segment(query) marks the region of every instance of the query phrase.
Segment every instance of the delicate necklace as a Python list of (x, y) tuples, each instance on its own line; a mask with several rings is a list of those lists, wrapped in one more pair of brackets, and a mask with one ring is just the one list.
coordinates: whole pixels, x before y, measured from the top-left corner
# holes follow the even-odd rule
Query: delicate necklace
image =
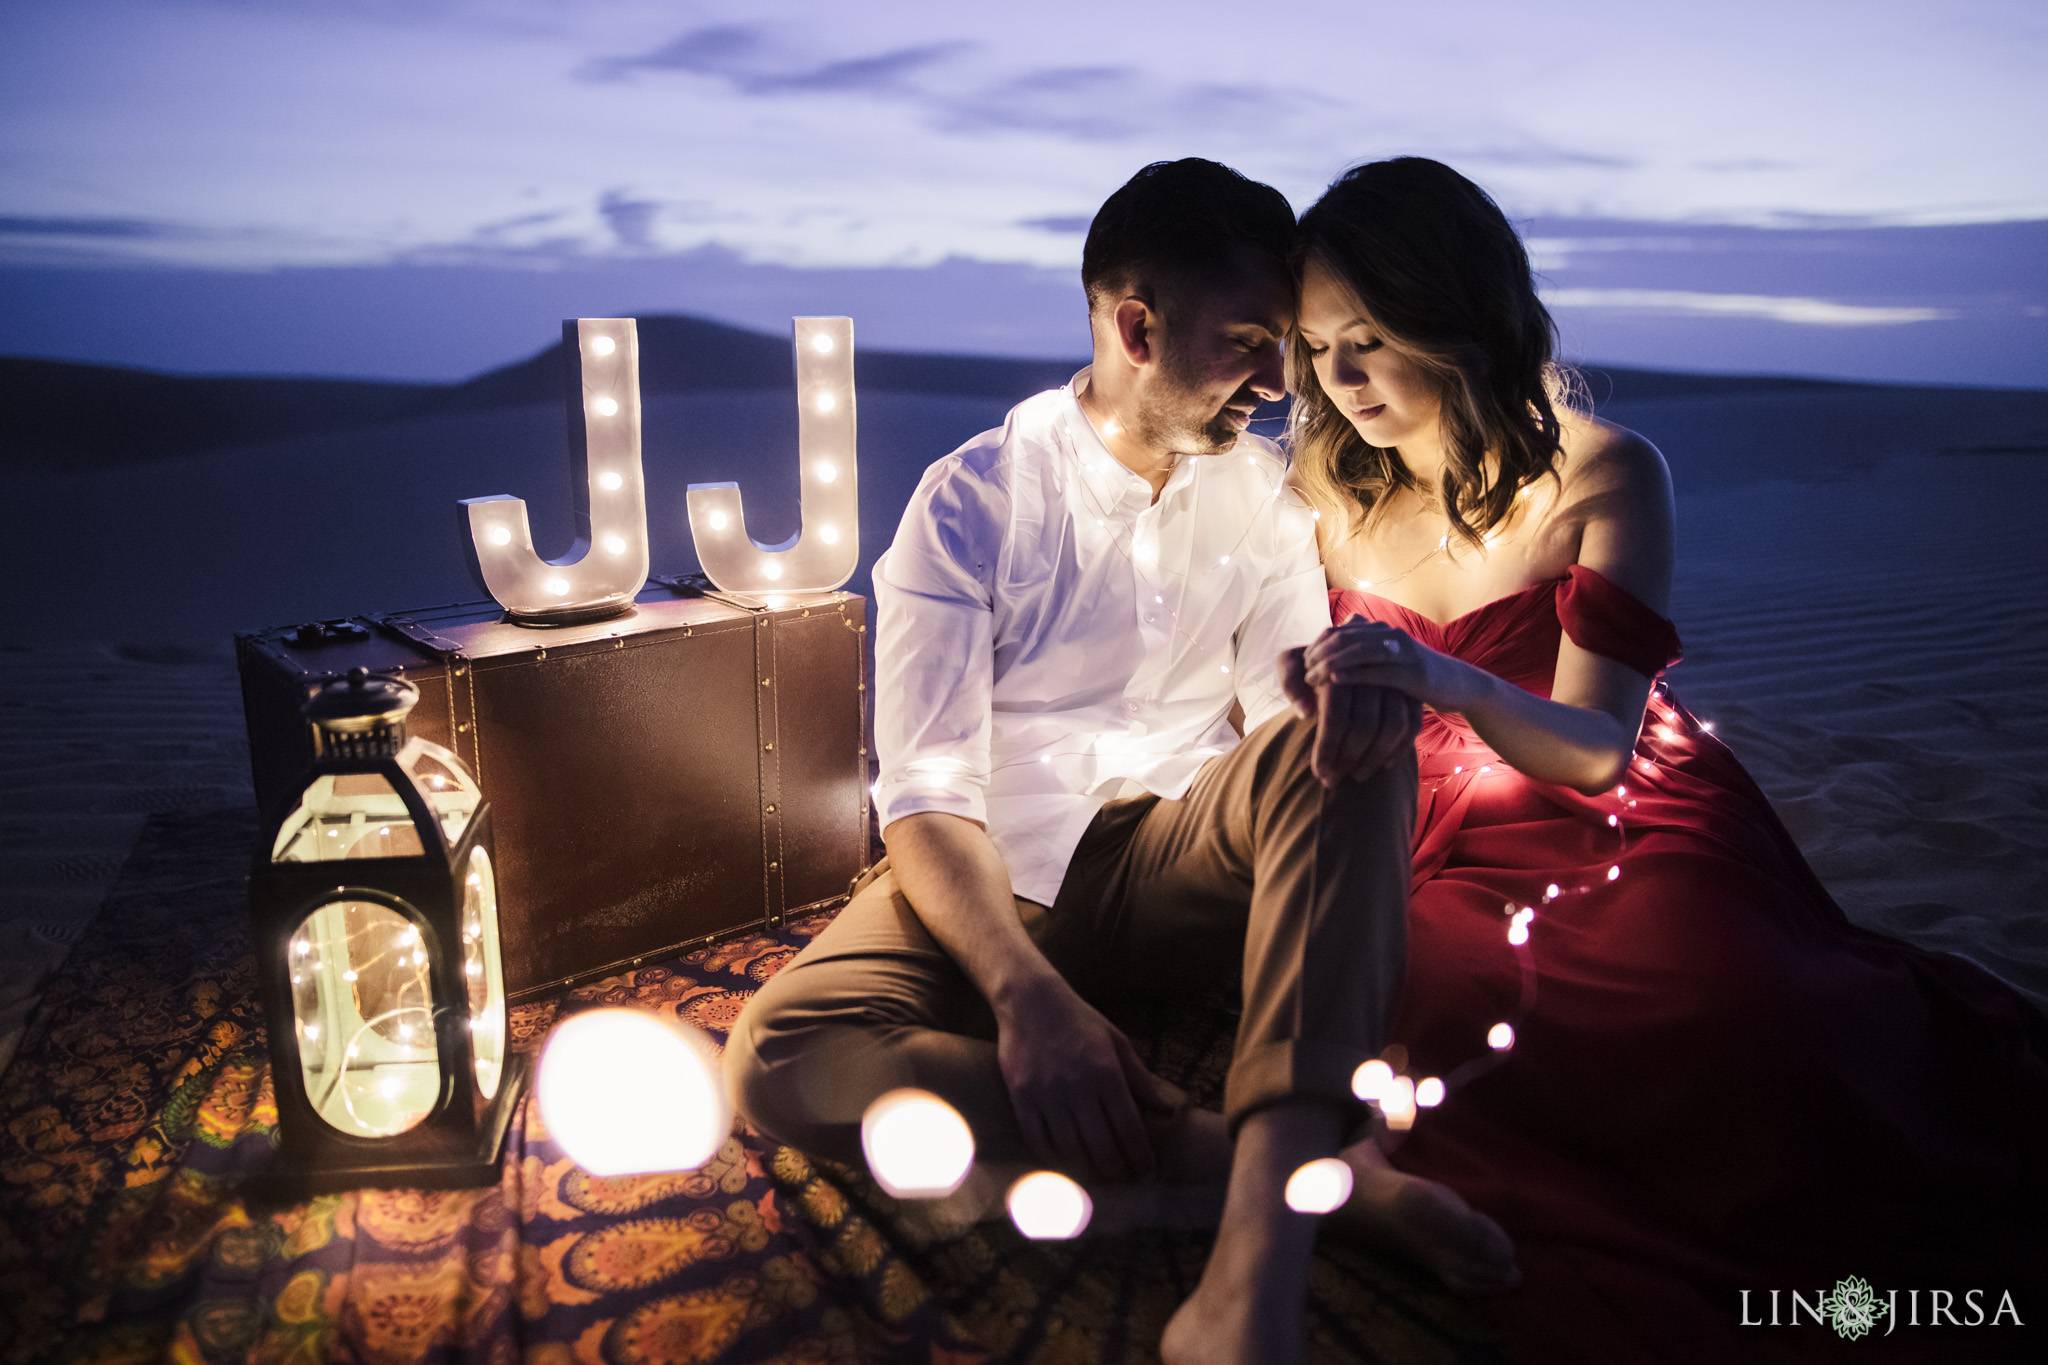
[[(1412, 574), (1438, 556), (1447, 554), (1451, 536), (1446, 532), (1436, 544), (1407, 568), (1392, 576), (1375, 580), (1353, 575), (1356, 585), (1359, 589), (1370, 590), (1395, 584)], [(1483, 537), (1484, 544), (1489, 545), (1494, 542), (1505, 528), (1504, 523)], [(1517, 493), (1517, 501), (1526, 497), (1530, 486), (1524, 485)]]

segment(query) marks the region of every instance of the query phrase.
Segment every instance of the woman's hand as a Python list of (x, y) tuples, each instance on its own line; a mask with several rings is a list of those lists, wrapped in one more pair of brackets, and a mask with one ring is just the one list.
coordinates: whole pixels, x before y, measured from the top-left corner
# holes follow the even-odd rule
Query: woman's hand
[(1444, 712), (1461, 712), (1482, 691), (1487, 676), (1468, 664), (1429, 648), (1395, 626), (1363, 618), (1354, 618), (1326, 632), (1305, 650), (1306, 681), (1310, 686), (1366, 684), (1393, 689)]

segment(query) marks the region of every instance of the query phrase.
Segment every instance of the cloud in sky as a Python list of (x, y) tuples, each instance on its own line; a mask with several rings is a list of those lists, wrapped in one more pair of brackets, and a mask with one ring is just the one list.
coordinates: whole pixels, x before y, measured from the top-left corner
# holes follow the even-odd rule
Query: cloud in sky
[(1753, 318), (1806, 326), (1889, 326), (1940, 320), (1954, 315), (1951, 310), (1930, 307), (1851, 304), (1810, 297), (1647, 289), (1564, 288), (1544, 290), (1544, 300), (1554, 308), (1621, 309), (1655, 314)]
[[(1084, 216), (1141, 163), (1166, 156), (1208, 154), (1277, 185), (1300, 206), (1351, 161), (1412, 150), (1461, 164), (1518, 214), (1757, 223), (1811, 218), (1940, 223), (2048, 216), (2048, 170), (2034, 144), (2048, 117), (2048, 26), (2033, 0), (1960, 0), (1938, 8), (1902, 0), (1726, 0), (1711, 12), (1614, 0), (1583, 0), (1537, 15), (1510, 0), (1396, 8), (1307, 0), (1273, 21), (1218, 0), (1039, 0), (1027, 9), (888, 0), (852, 7), (784, 0), (583, 0), (464, 0), (276, 6), (237, 0), (73, 0), (12, 10), (0, 56), (0, 215), (0, 260), (170, 261), (246, 268), (525, 253), (536, 262), (726, 247), (755, 262), (828, 266), (920, 265), (956, 256), (1067, 268), (1080, 243), (1045, 223)], [(90, 224), (155, 224), (126, 233)]]
[(723, 24), (691, 30), (638, 57), (600, 58), (585, 68), (595, 80), (621, 80), (639, 72), (679, 72), (723, 78), (743, 94), (758, 96), (798, 93), (902, 93), (909, 90), (908, 77), (969, 45), (962, 43), (927, 44), (811, 65), (782, 63), (760, 26)]

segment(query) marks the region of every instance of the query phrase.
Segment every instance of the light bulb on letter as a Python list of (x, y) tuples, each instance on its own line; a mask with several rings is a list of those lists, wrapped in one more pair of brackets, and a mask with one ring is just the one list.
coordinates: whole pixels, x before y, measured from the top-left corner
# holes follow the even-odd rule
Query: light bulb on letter
[(599, 476), (598, 482), (601, 488), (607, 491), (617, 491), (622, 487), (623, 481), (622, 476), (615, 472), (605, 472)]
[(619, 409), (619, 405), (616, 400), (608, 396), (603, 396), (594, 400), (591, 406), (599, 415), (610, 416), (616, 415)]
[(850, 318), (802, 317), (793, 320), (793, 350), (796, 374), (800, 487), (800, 533), (781, 544), (763, 544), (749, 535), (737, 483), (691, 483), (688, 493), (690, 527), (702, 572), (724, 591), (753, 594), (808, 592), (836, 589), (851, 576), (859, 561), (856, 396), (853, 372), (853, 332)]
[(685, 1024), (638, 1009), (597, 1009), (576, 1014), (556, 1026), (542, 1052), (536, 1082), (536, 1100), (550, 1138), (577, 1164), (594, 1175), (608, 1176), (695, 1169), (719, 1151), (731, 1129), (731, 1118), (709, 1040)]
[(512, 533), (509, 528), (502, 526), (491, 528), (489, 535), (490, 544), (501, 546), (509, 544), (512, 539)]
[(604, 548), (610, 553), (615, 555), (624, 553), (627, 548), (627, 543), (624, 538), (616, 535), (609, 535), (604, 538)]
[(973, 1162), (975, 1147), (972, 1133), (957, 1111), (937, 1096), (918, 1089), (900, 1089), (881, 1096), (869, 1106), (862, 1120), (862, 1146), (872, 1173), (885, 1191), (896, 1198), (938, 1198), (955, 1192), (965, 1180)]
[(593, 353), (601, 357), (610, 355), (617, 349), (614, 340), (607, 336), (599, 336), (593, 339), (591, 346)]
[(1065, 1175), (1050, 1171), (1037, 1171), (1022, 1177), (1013, 1184), (1005, 1201), (1013, 1222), (1024, 1236), (1036, 1240), (1065, 1240), (1078, 1236), (1086, 1227), (1092, 1216), (1092, 1201), (1084, 1189)]
[(1297, 1212), (1315, 1214), (1326, 1214), (1342, 1206), (1352, 1192), (1354, 1177), (1348, 1165), (1337, 1157), (1327, 1157), (1311, 1161), (1298, 1168), (1289, 1179), (1285, 1188), (1285, 1199), (1289, 1208)]

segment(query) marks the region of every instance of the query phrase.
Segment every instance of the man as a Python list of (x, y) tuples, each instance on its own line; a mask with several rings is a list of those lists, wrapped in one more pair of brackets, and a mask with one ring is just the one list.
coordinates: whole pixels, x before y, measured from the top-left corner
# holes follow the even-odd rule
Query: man
[[(1228, 1182), (1216, 1247), (1201, 1285), (1167, 1330), (1168, 1360), (1299, 1359), (1307, 1267), (1317, 1220), (1286, 1208), (1288, 1176), (1366, 1131), (1369, 1114), (1350, 1093), (1354, 1068), (1377, 1052), (1404, 966), (1404, 918), (1416, 784), (1413, 704), (1378, 688), (1306, 687), (1299, 652), (1331, 624), (1310, 513), (1286, 486), (1277, 452), (1246, 430), (1259, 403), (1283, 396), (1293, 217), (1282, 195), (1215, 163), (1193, 159), (1149, 166), (1103, 204), (1083, 250), (1095, 361), (1064, 389), (1028, 399), (1006, 421), (929, 469), (876, 570), (878, 811), (889, 855), (835, 921), (759, 992), (734, 1027), (725, 1062), (738, 1109), (775, 1138), (838, 1160), (860, 1160), (860, 1116), (880, 1094), (907, 1085), (937, 1093), (967, 1118), (983, 1165), (1008, 1172), (1051, 1165), (1089, 1182)], [(1245, 1005), (1221, 1115), (1195, 1109), (1148, 1073), (1129, 1042), (1090, 1002), (1125, 992), (1176, 992), (1242, 967)], [(1492, 1228), (1438, 1186), (1416, 1195), (1364, 1142), (1345, 1154), (1361, 1177), (1360, 1222), (1447, 1270)]]

